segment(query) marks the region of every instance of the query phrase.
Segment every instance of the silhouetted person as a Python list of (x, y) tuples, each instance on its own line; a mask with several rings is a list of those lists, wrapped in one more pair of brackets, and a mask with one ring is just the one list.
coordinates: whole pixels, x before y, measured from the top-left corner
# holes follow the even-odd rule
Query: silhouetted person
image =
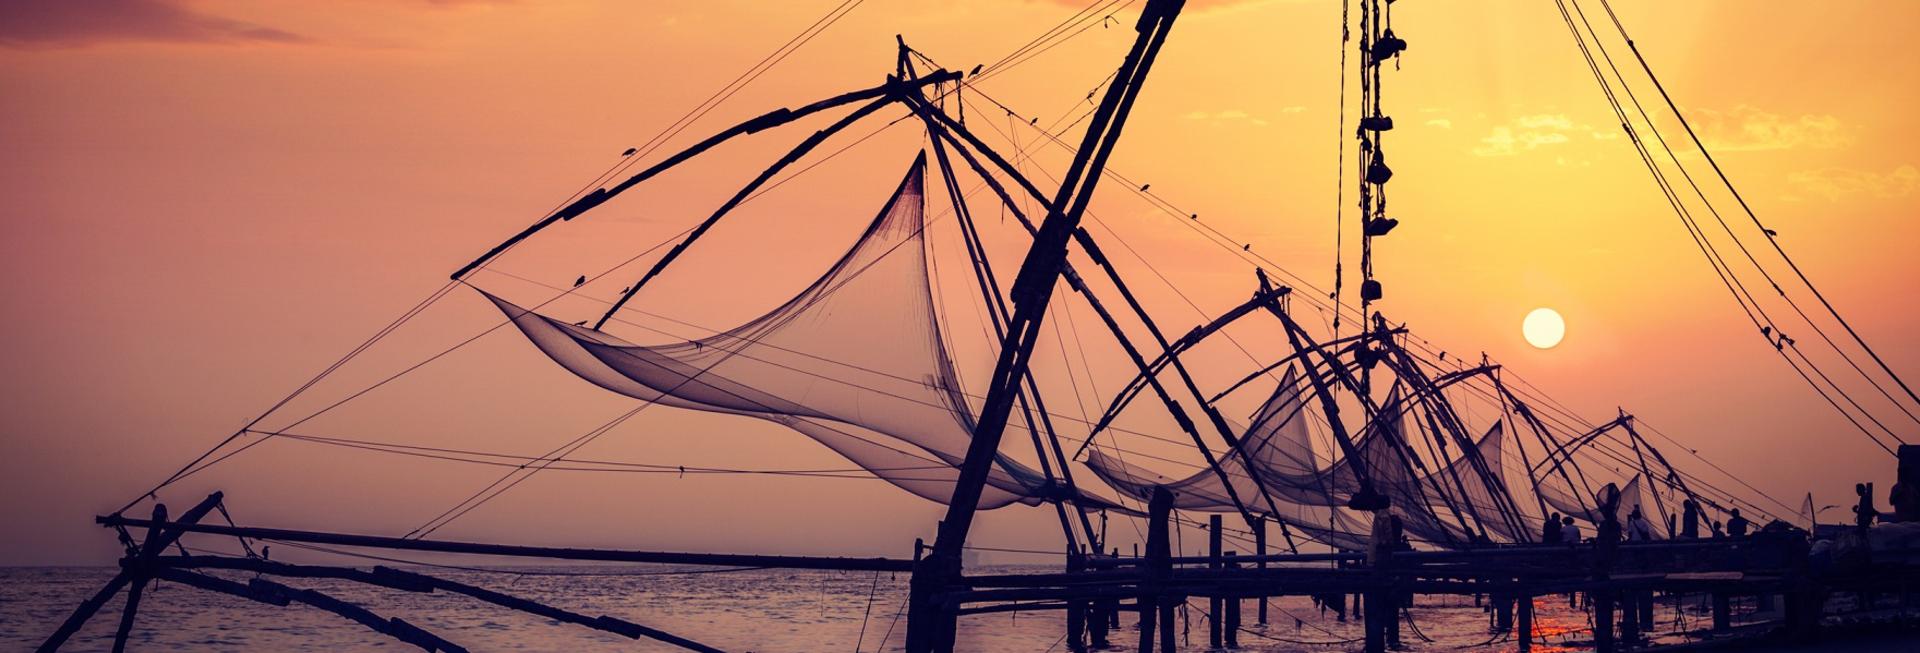
[(1871, 484), (1856, 484), (1857, 505), (1854, 507), (1856, 526), (1862, 530), (1869, 529), (1875, 518), (1879, 513), (1873, 504)]
[(1743, 538), (1747, 535), (1750, 523), (1740, 512), (1739, 508), (1735, 508), (1731, 510), (1729, 518), (1726, 525), (1728, 535), (1733, 538)]
[(1701, 516), (1698, 503), (1691, 499), (1685, 499), (1683, 503), (1683, 515), (1680, 530), (1681, 536), (1685, 538), (1699, 538), (1698, 522)]
[(1561, 522), (1562, 516), (1556, 512), (1548, 516), (1543, 527), (1541, 543), (1546, 544), (1552, 544), (1561, 542)]
[(1719, 521), (1712, 521), (1711, 526), (1711, 539), (1721, 539), (1725, 537), (1723, 529), (1723, 523)]
[(1581, 536), (1579, 527), (1575, 523), (1574, 518), (1570, 516), (1565, 516), (1562, 521), (1562, 525), (1560, 530), (1561, 542), (1567, 544), (1577, 544), (1581, 542)]
[(1653, 539), (1653, 526), (1637, 505), (1630, 513), (1627, 525), (1627, 533), (1629, 541), (1647, 542)]
[(1619, 542), (1623, 534), (1623, 527), (1613, 509), (1617, 507), (1617, 503), (1603, 508), (1603, 518), (1596, 528), (1596, 543), (1607, 545)]

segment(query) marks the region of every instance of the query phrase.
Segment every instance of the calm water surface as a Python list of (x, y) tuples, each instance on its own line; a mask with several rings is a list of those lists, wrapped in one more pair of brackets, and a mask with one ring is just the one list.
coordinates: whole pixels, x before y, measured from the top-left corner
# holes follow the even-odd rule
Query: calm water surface
[[(513, 567), (500, 572), (429, 569), (419, 571), (520, 596), (588, 615), (606, 614), (670, 632), (729, 651), (786, 652), (821, 651), (901, 651), (907, 574), (767, 570), (661, 574), (688, 569), (654, 567)], [(279, 607), (161, 582), (146, 593), (130, 649), (144, 651), (274, 651), (330, 653), (419, 650), (334, 615), (305, 606)], [(291, 586), (315, 589), (389, 617), (399, 617), (474, 651), (677, 651), (682, 649), (555, 622), (446, 593), (418, 594), (329, 580), (277, 579)], [(31, 651), (82, 601), (112, 576), (113, 568), (0, 568), (0, 651)], [(1246, 601), (1241, 651), (1356, 651), (1360, 626), (1324, 616), (1306, 598), (1275, 599), (1267, 626), (1254, 624), (1255, 601)], [(1423, 598), (1403, 636), (1412, 650), (1515, 650), (1514, 642), (1489, 635), (1489, 615), (1467, 598)], [(1057, 612), (966, 616), (962, 621), (961, 651), (1063, 651), (1064, 620)], [(1534, 648), (1543, 653), (1583, 650), (1587, 617), (1555, 596), (1538, 600), (1537, 628), (1550, 644)], [(121, 605), (116, 598), (63, 651), (109, 650)], [(1183, 651), (1206, 649), (1205, 600), (1195, 600), (1186, 614)], [(1677, 614), (1670, 604), (1659, 606), (1660, 631), (1703, 627), (1707, 618), (1692, 609)], [(1132, 649), (1134, 617), (1127, 615), (1113, 640)], [(1048, 571), (1037, 567), (1008, 567), (994, 572)], [(212, 572), (243, 583), (249, 574)]]

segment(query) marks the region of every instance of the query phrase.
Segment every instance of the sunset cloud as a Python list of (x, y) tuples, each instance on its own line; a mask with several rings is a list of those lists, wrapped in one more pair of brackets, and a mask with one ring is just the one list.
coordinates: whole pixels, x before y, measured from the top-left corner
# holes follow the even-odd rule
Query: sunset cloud
[(1831, 149), (1851, 142), (1850, 134), (1838, 118), (1830, 115), (1806, 115), (1787, 117), (1746, 105), (1739, 105), (1730, 110), (1686, 109), (1685, 115), (1711, 151), (1757, 151), (1802, 148)]
[(1593, 132), (1592, 126), (1577, 124), (1565, 114), (1532, 114), (1517, 117), (1508, 124), (1497, 126), (1472, 149), (1472, 153), (1478, 156), (1508, 156), (1544, 147), (1569, 143), (1572, 139), (1572, 134)]
[(1853, 196), (1862, 195), (1878, 198), (1896, 198), (1911, 195), (1920, 185), (1920, 170), (1911, 165), (1902, 165), (1885, 174), (1881, 173), (1834, 167), (1795, 172), (1788, 175), (1788, 182), (1806, 192), (1833, 201)]
[(307, 41), (306, 37), (280, 29), (203, 13), (178, 0), (88, 0), (65, 2), (0, 2), (0, 45), (18, 48), (46, 48), (79, 47), (109, 42), (236, 43), (295, 43)]
[[(1220, 125), (1234, 123), (1243, 123), (1258, 127), (1264, 127), (1269, 125), (1269, 121), (1255, 116), (1245, 111), (1236, 109), (1227, 109), (1215, 112), (1195, 111), (1189, 113), (1184, 117), (1189, 120), (1207, 122), (1214, 125)], [(1295, 107), (1289, 107), (1282, 112), (1289, 113), (1297, 113), (1297, 111), (1290, 111)]]

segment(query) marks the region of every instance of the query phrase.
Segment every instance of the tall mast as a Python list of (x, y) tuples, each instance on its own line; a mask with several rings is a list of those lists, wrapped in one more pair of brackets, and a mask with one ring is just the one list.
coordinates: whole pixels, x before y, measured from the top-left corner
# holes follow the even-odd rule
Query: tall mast
[(1080, 222), (1142, 85), (1185, 0), (1150, 0), (1135, 27), (1138, 35), (1090, 123), (1082, 143), (1010, 289), (1014, 307), (981, 412), (944, 519), (940, 524), (932, 552), (915, 572), (910, 595), (907, 652), (951, 651), (958, 613), (935, 606), (932, 595), (960, 573), (962, 552), (980, 496), (1012, 409), (1056, 283), (1066, 258), (1068, 241)]

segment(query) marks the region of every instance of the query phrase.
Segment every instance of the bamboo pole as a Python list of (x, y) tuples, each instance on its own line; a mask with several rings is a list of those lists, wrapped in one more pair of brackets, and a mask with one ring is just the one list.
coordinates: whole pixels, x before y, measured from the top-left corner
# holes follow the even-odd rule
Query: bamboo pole
[[(1209, 597), (1208, 605), (1209, 643), (1210, 649), (1220, 649), (1223, 645), (1223, 624), (1225, 599), (1216, 595)], [(1222, 519), (1219, 514), (1210, 515), (1208, 526), (1209, 569), (1217, 571), (1222, 569)]]
[[(914, 562), (900, 559), (672, 552), (547, 547), (388, 537), (281, 529), (173, 522), (168, 524), (169, 532), (192, 532), (331, 545), (467, 554), (617, 562), (862, 571), (912, 571)], [(156, 522), (115, 516), (100, 516), (95, 522), (108, 526), (146, 527)]]

